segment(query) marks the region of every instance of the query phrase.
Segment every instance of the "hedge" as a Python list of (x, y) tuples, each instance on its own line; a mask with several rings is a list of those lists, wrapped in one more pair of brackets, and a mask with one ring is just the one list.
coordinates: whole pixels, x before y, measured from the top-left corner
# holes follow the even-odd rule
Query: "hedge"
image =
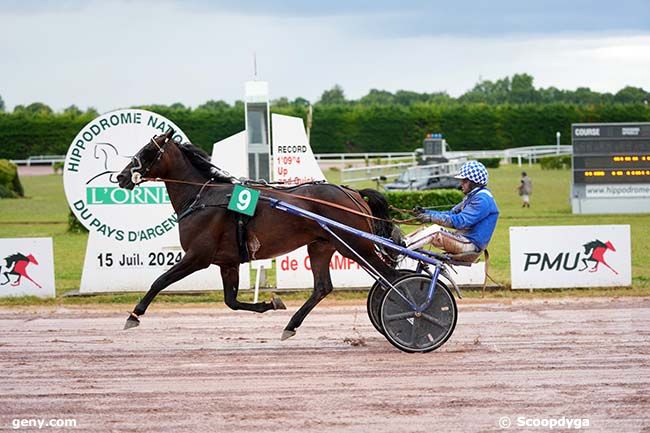
[(549, 156), (538, 159), (542, 170), (554, 170), (567, 169), (571, 168), (572, 163), (571, 161), (572, 155), (560, 155), (556, 156)]
[(15, 198), (24, 196), (24, 191), (18, 175), (17, 166), (6, 159), (0, 159), (0, 198)]
[(395, 209), (400, 209), (409, 211), (418, 206), (425, 208), (430, 208), (436, 210), (449, 210), (463, 199), (463, 194), (460, 190), (444, 189), (439, 190), (412, 191), (404, 192), (390, 192), (384, 193), (388, 202), (394, 209), (391, 210), (391, 217), (397, 219), (405, 219), (413, 217), (411, 213), (401, 212)]
[(500, 164), (500, 158), (478, 158), (477, 160), (483, 164), (486, 168), (499, 168)]
[[(412, 151), (422, 146), (422, 141), (426, 134), (432, 132), (442, 133), (452, 150), (503, 149), (515, 147), (555, 144), (555, 133), (560, 130), (565, 144), (570, 142), (571, 123), (586, 122), (650, 122), (650, 106), (643, 104), (578, 105), (568, 104), (490, 105), (479, 103), (426, 104), (422, 103), (409, 106), (384, 106), (355, 104), (343, 105), (314, 105), (311, 142), (314, 152), (319, 153)], [(24, 113), (0, 113), (0, 158), (21, 159), (40, 154), (64, 154), (75, 136), (83, 126), (92, 120), (92, 115), (50, 114), (29, 114)], [(179, 109), (166, 106), (151, 106), (139, 107), (154, 111), (170, 119), (180, 127), (194, 143), (211, 152), (212, 144), (244, 129), (244, 111), (242, 103), (231, 107), (212, 109)], [(273, 107), (272, 112), (306, 118), (306, 108), (294, 105), (286, 107)]]

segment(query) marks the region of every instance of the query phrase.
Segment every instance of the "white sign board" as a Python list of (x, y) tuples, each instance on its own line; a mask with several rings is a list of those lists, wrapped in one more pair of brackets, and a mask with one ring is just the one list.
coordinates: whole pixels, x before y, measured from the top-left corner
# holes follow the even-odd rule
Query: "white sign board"
[[(276, 260), (276, 270), (277, 288), (305, 289), (313, 287), (313, 277), (311, 270), (307, 247), (303, 247), (289, 254), (282, 256)], [(334, 288), (370, 288), (376, 281), (355, 261), (344, 257), (337, 252), (332, 258), (330, 265), (330, 271)], [(484, 284), (485, 274), (485, 263), (481, 262), (468, 267), (462, 266), (455, 266), (450, 274), (457, 286), (476, 286)], [(414, 270), (417, 266), (417, 261), (406, 258), (399, 263), (399, 269), (410, 269)]]
[(631, 249), (629, 225), (604, 225), (600, 226), (559, 226), (537, 227), (510, 227), (510, 253), (512, 289), (630, 286), (631, 284)]
[(288, 185), (296, 185), (309, 182), (326, 180), (314, 156), (306, 135), (302, 119), (294, 117), (276, 114), (272, 114), (273, 172), (273, 181), (278, 182), (283, 182)]
[(248, 177), (248, 163), (247, 140), (247, 135), (246, 131), (242, 131), (213, 144), (213, 149), (211, 157), (211, 162), (221, 169), (238, 178), (244, 177)]
[[(64, 168), (64, 188), (70, 207), (78, 219), (90, 231), (80, 291), (85, 293), (112, 291), (138, 291), (147, 290), (153, 281), (172, 265), (179, 260), (182, 254), (178, 237), (178, 223), (164, 184), (159, 182), (147, 182), (131, 190), (121, 189), (117, 183), (117, 176), (135, 154), (155, 136), (165, 133), (172, 127), (175, 131), (174, 140), (181, 142), (189, 141), (177, 125), (160, 115), (145, 110), (127, 109), (106, 113), (87, 124), (74, 139), (67, 153)], [(221, 281), (217, 266), (212, 266), (169, 287), (174, 290), (206, 290), (220, 288)], [(242, 278), (248, 288), (249, 279)]]
[[(274, 181), (284, 182), (291, 185), (318, 180), (324, 180), (325, 178), (314, 156), (305, 132), (302, 119), (283, 115), (272, 114), (273, 148), (273, 177)], [(313, 278), (306, 246), (276, 259), (276, 276), (278, 288), (309, 288), (313, 286)], [(337, 288), (349, 288), (370, 287), (375, 283), (374, 279), (364, 271), (358, 263), (353, 260), (344, 257), (337, 252), (332, 258), (330, 264), (330, 270), (333, 286)], [(469, 267), (457, 267), (458, 274), (453, 274), (454, 279), (458, 285), (479, 285), (484, 283), (484, 264), (480, 263)], [(402, 267), (415, 269), (416, 265), (414, 261), (404, 261)]]
[[(273, 180), (291, 185), (325, 179), (308, 142), (302, 119), (283, 115), (272, 114), (273, 154)], [(313, 277), (306, 246), (276, 258), (276, 280), (278, 289), (308, 288), (313, 287)], [(373, 284), (373, 279), (354, 261), (343, 257), (340, 253), (335, 253), (330, 263), (330, 270), (333, 286), (337, 288), (368, 287)]]
[(55, 288), (53, 246), (51, 238), (6, 238), (0, 240), (0, 297), (11, 296), (24, 296), (55, 297)]
[[(306, 246), (298, 249), (288, 254), (281, 256), (276, 259), (276, 280), (278, 289), (303, 289), (313, 287), (313, 275), (311, 271), (310, 261)], [(343, 257), (337, 251), (332, 258), (330, 264), (330, 272), (332, 281), (334, 288), (349, 288), (370, 287), (375, 281), (354, 260)]]

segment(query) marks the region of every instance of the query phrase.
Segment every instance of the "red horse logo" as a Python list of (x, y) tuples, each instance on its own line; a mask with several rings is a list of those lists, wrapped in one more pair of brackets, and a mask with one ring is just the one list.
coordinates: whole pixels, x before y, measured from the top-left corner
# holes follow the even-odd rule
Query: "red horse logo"
[[(38, 265), (38, 262), (32, 254), (26, 256), (20, 253), (16, 253), (5, 258), (5, 266), (3, 270), (0, 265), (0, 275), (4, 277), (4, 281), (0, 282), (0, 285), (5, 285), (11, 282), (11, 286), (17, 286), (21, 284), (21, 278), (24, 277), (40, 288), (42, 287), (32, 279), (27, 273), (26, 269), (29, 264), (33, 264)], [(10, 275), (18, 276), (12, 283), (11, 281)]]
[(595, 240), (583, 245), (585, 255), (589, 255), (589, 257), (582, 259), (585, 268), (579, 269), (579, 271), (583, 271), (589, 267), (587, 263), (588, 261), (595, 262), (595, 265), (589, 269), (589, 272), (597, 272), (599, 264), (602, 264), (608, 268), (617, 275), (619, 273), (606, 263), (604, 256), (607, 251), (610, 250), (615, 252), (616, 250), (612, 243), (609, 240), (605, 243), (599, 240)]

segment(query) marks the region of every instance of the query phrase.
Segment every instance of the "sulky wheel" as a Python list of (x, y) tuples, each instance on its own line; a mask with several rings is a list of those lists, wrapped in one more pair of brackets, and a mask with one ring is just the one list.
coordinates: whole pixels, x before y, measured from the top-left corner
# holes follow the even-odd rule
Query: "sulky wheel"
[(405, 352), (429, 352), (441, 346), (451, 335), (455, 327), (457, 319), (457, 307), (453, 296), (447, 287), (441, 282), (437, 281), (433, 299), (429, 307), (420, 313), (416, 313), (415, 309), (404, 299), (410, 300), (416, 306), (422, 305), (426, 300), (431, 280), (427, 275), (418, 274), (405, 276), (393, 282), (395, 288), (386, 292), (381, 304), (380, 315), (385, 336), (391, 344)]
[[(377, 280), (370, 289), (367, 298), (367, 312), (370, 320), (375, 329), (384, 335), (384, 330), (381, 323), (380, 312), (381, 302), (385, 294), (386, 290)], [(396, 280), (406, 275), (417, 274), (416, 270), (402, 269), (399, 272), (399, 276)]]

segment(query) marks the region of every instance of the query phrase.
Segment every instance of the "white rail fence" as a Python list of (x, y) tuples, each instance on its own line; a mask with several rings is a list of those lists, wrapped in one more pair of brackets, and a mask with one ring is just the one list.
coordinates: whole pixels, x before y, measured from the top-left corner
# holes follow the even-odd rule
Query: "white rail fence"
[(14, 164), (19, 165), (24, 165), (28, 166), (35, 165), (52, 165), (57, 162), (64, 162), (65, 158), (65, 155), (38, 155), (36, 156), (30, 156), (29, 158), (21, 160), (11, 160)]
[[(572, 146), (566, 145), (564, 146), (533, 146), (498, 150), (456, 151), (445, 153), (445, 157), (451, 160), (447, 163), (435, 164), (440, 174), (428, 177), (441, 177), (452, 173), (459, 168), (459, 164), (468, 159), (487, 158), (499, 158), (508, 163), (515, 158), (520, 167), (525, 159), (530, 166), (541, 157), (555, 155), (572, 155)], [(408, 169), (417, 166), (416, 162), (345, 168), (341, 169), (341, 183), (348, 183), (371, 180), (378, 180), (381, 175), (387, 179), (395, 178)]]
[(389, 164), (394, 160), (408, 160), (415, 163), (418, 155), (414, 152), (371, 152), (369, 153), (327, 153), (313, 154), (319, 163), (330, 162), (338, 162), (342, 164), (346, 162), (364, 160), (367, 164), (372, 160), (380, 159), (387, 160)]
[(509, 162), (513, 159), (517, 159), (519, 165), (521, 165), (523, 160), (527, 160), (529, 164), (536, 162), (540, 158), (545, 156), (560, 155), (572, 155), (572, 145), (566, 145), (558, 146), (554, 145), (547, 146), (532, 146), (506, 149), (504, 150), (487, 150), (465, 151), (453, 151), (445, 153), (448, 159), (461, 157), (470, 158), (499, 158)]
[(396, 178), (406, 170), (416, 165), (416, 162), (405, 162), (407, 163), (402, 163), (379, 165), (360, 167), (345, 168), (341, 170), (341, 182), (345, 183), (369, 180), (378, 180), (381, 176), (387, 179)]
[(409, 183), (431, 178), (444, 177), (457, 174), (466, 158), (457, 158), (448, 162), (425, 165), (407, 164), (408, 163), (375, 166), (346, 168), (341, 170), (341, 183), (348, 183), (371, 180), (388, 180), (396, 178), (405, 173)]

